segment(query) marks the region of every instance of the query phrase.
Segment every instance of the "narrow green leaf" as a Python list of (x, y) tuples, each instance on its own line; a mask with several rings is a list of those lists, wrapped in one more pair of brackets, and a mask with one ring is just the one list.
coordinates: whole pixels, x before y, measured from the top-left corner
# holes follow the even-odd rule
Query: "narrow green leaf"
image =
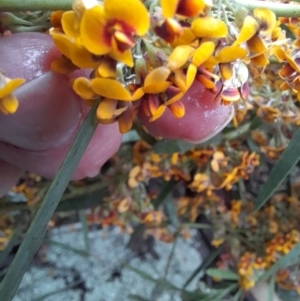
[(136, 226), (133, 232), (130, 237), (129, 241), (126, 246), (126, 248), (131, 249), (135, 245), (141, 241), (144, 234), (145, 230), (146, 229), (144, 224), (140, 224)]
[(243, 289), (240, 289), (233, 297), (231, 301), (239, 301), (241, 298), (243, 293)]
[(213, 296), (209, 296), (205, 298), (202, 300), (200, 301), (220, 301), (229, 294), (233, 291), (237, 289), (238, 288), (238, 284), (233, 284), (228, 287), (228, 288), (220, 290), (220, 292)]
[(270, 281), (268, 291), (268, 301), (274, 301), (275, 289), (275, 284), (276, 274), (274, 274), (273, 276), (272, 274)]
[(74, 248), (67, 244), (62, 243), (57, 241), (45, 239), (43, 242), (43, 243), (47, 245), (51, 245), (64, 249), (64, 250), (73, 252), (73, 253), (84, 257), (88, 257), (89, 255), (89, 254), (86, 250), (82, 250), (75, 248)]
[(220, 279), (225, 280), (238, 280), (240, 276), (232, 271), (228, 270), (223, 270), (215, 268), (209, 268), (211, 269), (207, 269), (206, 274), (211, 277)]
[(123, 266), (127, 269), (128, 269), (134, 272), (139, 275), (139, 276), (145, 280), (155, 283), (155, 284), (165, 288), (177, 291), (181, 291), (181, 289), (172, 284), (166, 280), (164, 279), (156, 279), (147, 273), (136, 268), (128, 264), (124, 264)]
[(88, 252), (89, 252), (90, 247), (89, 245), (88, 230), (88, 226), (87, 219), (85, 215), (84, 211), (79, 211), (79, 216), (82, 227), (82, 231), (85, 244), (85, 251)]
[(160, 192), (156, 199), (153, 200), (152, 203), (155, 209), (158, 209), (160, 205), (164, 202), (169, 193), (172, 191), (175, 186), (177, 182), (173, 179), (169, 180), (171, 181), (165, 181), (162, 185), (162, 187)]
[(211, 264), (216, 258), (220, 253), (220, 249), (216, 249), (216, 250), (209, 254), (203, 261), (197, 269), (196, 267), (196, 269), (183, 285), (182, 289), (184, 289), (192, 282), (195, 277), (199, 275), (199, 273), (208, 268)]
[(152, 136), (145, 131), (142, 126), (139, 122), (134, 122), (133, 127), (142, 140), (143, 140), (149, 144), (151, 146), (156, 144), (157, 142), (157, 140)]
[(137, 295), (128, 295), (128, 299), (135, 301), (149, 301), (151, 300), (147, 299), (141, 297)]
[(165, 203), (164, 201), (165, 206), (168, 216), (169, 219), (171, 223), (174, 227), (176, 229), (180, 228), (179, 227), (179, 221), (176, 208), (175, 206), (173, 197), (171, 192), (170, 192), (165, 199)]
[[(170, 140), (164, 139), (157, 142), (153, 145), (152, 151), (157, 154), (171, 154), (179, 152), (181, 152), (181, 149), (178, 144), (178, 140)], [(180, 146), (183, 147), (183, 144)]]
[(69, 181), (90, 141), (97, 127), (97, 122), (95, 118), (95, 113), (99, 102), (97, 101), (92, 108), (85, 119), (70, 149), (59, 170), (51, 184), (44, 198), (41, 206), (38, 210), (12, 263), (9, 268), (7, 273), (0, 285), (0, 301), (11, 301), (15, 295), (25, 272), (27, 271), (32, 259), (42, 242), (49, 222), (67, 186)]
[(268, 200), (273, 194), (276, 190), (281, 184), (290, 172), (300, 159), (300, 129), (298, 129), (293, 136), (288, 146), (283, 153), (273, 168), (269, 176), (267, 181), (263, 185), (257, 199), (255, 203), (255, 211), (259, 210)]
[(268, 279), (273, 275), (277, 273), (277, 271), (281, 269), (297, 263), (300, 261), (300, 243), (298, 243), (289, 253), (281, 257), (276, 263), (272, 265), (270, 269), (266, 271), (263, 275), (259, 277), (258, 282), (262, 282), (267, 280)]
[(209, 224), (195, 223), (181, 223), (181, 225), (189, 228), (204, 229), (211, 229), (212, 227), (213, 226)]

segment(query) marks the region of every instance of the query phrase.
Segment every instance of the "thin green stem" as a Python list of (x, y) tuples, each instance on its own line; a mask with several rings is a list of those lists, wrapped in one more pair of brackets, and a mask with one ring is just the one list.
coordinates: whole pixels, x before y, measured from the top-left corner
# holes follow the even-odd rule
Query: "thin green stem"
[(58, 0), (60, 1), (54, 0), (22, 0), (24, 1), (16, 0), (1, 0), (0, 5), (0, 11), (5, 12), (29, 11), (43, 11), (64, 10), (70, 10), (72, 7), (73, 0)]
[[(293, 4), (277, 3), (265, 1), (256, 1), (258, 0), (252, 1), (238, 0), (234, 0), (235, 4), (238, 6), (246, 8), (250, 10), (253, 10), (257, 8), (267, 8), (273, 11), (277, 16), (278, 17), (299, 17), (300, 15), (300, 6), (296, 4), (294, 6)], [(300, 0), (296, 1), (300, 3)]]

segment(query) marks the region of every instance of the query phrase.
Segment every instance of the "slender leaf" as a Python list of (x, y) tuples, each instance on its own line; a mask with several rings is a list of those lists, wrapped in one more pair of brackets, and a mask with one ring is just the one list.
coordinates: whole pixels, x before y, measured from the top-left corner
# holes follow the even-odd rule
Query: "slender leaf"
[[(179, 152), (183, 151), (182, 150), (181, 148), (185, 149), (187, 150), (188, 149), (184, 142), (181, 142), (181, 147), (180, 147), (178, 143), (181, 140), (171, 140), (163, 139), (163, 140), (156, 142), (153, 146), (152, 151), (157, 154), (171, 154)], [(190, 144), (189, 143), (190, 147), (195, 147), (194, 145)]]
[(300, 243), (298, 243), (290, 252), (280, 258), (276, 263), (272, 265), (270, 269), (266, 271), (263, 275), (259, 277), (258, 282), (262, 282), (265, 281), (273, 275), (277, 273), (277, 271), (281, 269), (297, 263), (300, 259)]
[(298, 129), (293, 136), (293, 137), (288, 146), (283, 153), (273, 168), (266, 182), (262, 187), (257, 199), (255, 203), (255, 210), (259, 210), (268, 200), (273, 194), (276, 190), (281, 184), (290, 172), (300, 159), (300, 129)]
[(241, 298), (243, 293), (243, 289), (240, 289), (233, 297), (231, 301), (239, 301)]
[(172, 192), (172, 191), (175, 186), (177, 182), (173, 179), (169, 180), (171, 181), (165, 181), (163, 184), (160, 192), (156, 199), (153, 200), (152, 203), (155, 209), (158, 209), (160, 205), (164, 202), (169, 193)]
[(273, 276), (272, 274), (270, 281), (268, 291), (268, 301), (274, 301), (275, 289), (275, 284), (276, 274), (274, 274)]
[(81, 279), (71, 284), (64, 288), (47, 293), (35, 299), (31, 300), (32, 301), (43, 301), (47, 299), (49, 300), (48, 298), (53, 296), (59, 293), (61, 293), (71, 289), (82, 283), (84, 281)]
[(199, 223), (181, 223), (181, 225), (189, 228), (204, 229), (211, 229), (212, 227), (213, 226), (209, 224)]
[(221, 291), (213, 296), (210, 296), (210, 295), (200, 301), (220, 301), (229, 294), (233, 291), (237, 289), (238, 288), (238, 284), (234, 284), (225, 289), (219, 290)]
[(220, 253), (220, 249), (216, 249), (216, 250), (209, 254), (203, 261), (200, 265), (187, 280), (184, 284), (182, 289), (185, 289), (193, 280), (199, 273), (208, 268), (211, 264), (216, 258)]
[(177, 291), (181, 291), (181, 289), (172, 284), (166, 280), (164, 279), (156, 279), (147, 273), (136, 268), (128, 264), (124, 264), (124, 267), (134, 272), (139, 275), (139, 276), (145, 280), (155, 283), (155, 284), (165, 288)]
[(135, 227), (134, 231), (131, 235), (129, 241), (126, 246), (126, 248), (131, 249), (140, 241), (142, 241), (142, 238), (146, 229), (144, 224), (139, 224), (139, 225)]
[(239, 279), (239, 275), (229, 270), (223, 270), (215, 268), (209, 268), (211, 269), (207, 269), (206, 274), (211, 277), (220, 279), (225, 280), (237, 280)]
[(46, 239), (48, 240), (44, 240), (43, 243), (47, 245), (51, 245), (64, 249), (64, 250), (73, 252), (73, 253), (84, 257), (88, 257), (89, 255), (89, 254), (86, 250), (82, 250), (75, 248), (71, 247), (70, 245), (59, 242), (58, 241), (50, 240)]
[(87, 219), (85, 215), (84, 211), (80, 211), (79, 214), (80, 221), (82, 226), (82, 231), (85, 244), (85, 248), (86, 252), (89, 252), (90, 247), (89, 243), (88, 232), (88, 226)]
[(168, 216), (169, 219), (171, 223), (174, 227), (174, 228), (178, 230), (179, 226), (179, 222), (176, 208), (174, 202), (171, 191), (167, 196), (165, 200), (165, 206)]
[(95, 119), (95, 113), (99, 102), (97, 101), (89, 112), (80, 129), (70, 149), (59, 170), (51, 184), (45, 196), (41, 206), (38, 210), (13, 261), (9, 268), (7, 273), (0, 285), (0, 301), (11, 301), (15, 295), (25, 272), (26, 272), (34, 255), (41, 244), (47, 228), (48, 223), (52, 216), (67, 186), (69, 181), (90, 141), (97, 127), (97, 123)]
[(151, 301), (148, 299), (146, 299), (140, 296), (136, 295), (128, 295), (128, 299), (135, 301)]

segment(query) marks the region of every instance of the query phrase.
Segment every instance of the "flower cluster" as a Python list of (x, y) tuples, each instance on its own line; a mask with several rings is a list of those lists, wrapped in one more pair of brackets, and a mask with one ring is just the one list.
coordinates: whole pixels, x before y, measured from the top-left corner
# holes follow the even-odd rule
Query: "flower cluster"
[[(132, 0), (124, 2), (116, 0), (104, 0), (103, 2), (76, 0), (73, 5), (73, 10), (66, 12), (54, 12), (51, 18), (53, 27), (50, 32), (57, 47), (63, 55), (52, 63), (52, 69), (62, 73), (71, 72), (79, 68), (93, 68), (89, 79), (81, 77), (72, 81), (73, 89), (90, 105), (101, 96), (101, 100), (97, 112), (99, 122), (106, 124), (118, 121), (122, 134), (130, 129), (137, 108), (141, 107), (151, 121), (157, 120), (168, 108), (178, 119), (185, 114), (184, 104), (181, 100), (195, 80), (214, 93), (216, 101), (221, 100), (224, 105), (246, 98), (249, 92), (247, 81), (249, 70), (256, 76), (260, 75), (269, 62), (268, 55), (274, 45), (280, 44), (284, 37), (274, 13), (267, 9), (257, 9), (236, 21), (228, 18), (229, 12), (225, 10), (223, 20), (214, 16), (216, 12), (211, 2), (207, 0), (189, 1), (178, 0), (174, 1), (147, 1), (143, 3), (139, 0)], [(242, 26), (238, 25), (242, 20)]]

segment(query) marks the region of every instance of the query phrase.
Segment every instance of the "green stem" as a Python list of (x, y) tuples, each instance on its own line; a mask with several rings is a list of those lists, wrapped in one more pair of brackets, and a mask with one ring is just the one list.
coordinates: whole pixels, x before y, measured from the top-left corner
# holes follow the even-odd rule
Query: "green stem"
[(29, 11), (43, 11), (64, 10), (69, 10), (72, 8), (73, 0), (58, 0), (60, 1), (54, 0), (22, 0), (24, 1), (16, 0), (1, 0), (0, 5), (0, 11), (5, 12)]
[[(300, 17), (300, 6), (298, 5), (289, 4), (281, 3), (277, 3), (265, 1), (257, 1), (234, 0), (235, 4), (238, 6), (246, 8), (250, 10), (253, 10), (257, 8), (267, 8), (273, 11), (277, 16), (278, 17)], [(300, 2), (300, 0), (299, 0), (295, 2)]]

